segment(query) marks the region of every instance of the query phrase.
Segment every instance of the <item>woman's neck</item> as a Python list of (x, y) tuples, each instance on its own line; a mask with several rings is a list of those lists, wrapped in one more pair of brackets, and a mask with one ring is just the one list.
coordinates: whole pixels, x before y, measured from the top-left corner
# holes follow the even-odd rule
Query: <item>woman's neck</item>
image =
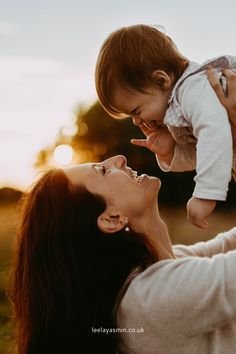
[(137, 226), (136, 228), (138, 232), (141, 232), (146, 235), (154, 248), (158, 256), (158, 260), (171, 259), (175, 258), (167, 227), (163, 220), (160, 217), (159, 212), (157, 206), (151, 211), (149, 210), (144, 217), (140, 218), (141, 219), (137, 222)]

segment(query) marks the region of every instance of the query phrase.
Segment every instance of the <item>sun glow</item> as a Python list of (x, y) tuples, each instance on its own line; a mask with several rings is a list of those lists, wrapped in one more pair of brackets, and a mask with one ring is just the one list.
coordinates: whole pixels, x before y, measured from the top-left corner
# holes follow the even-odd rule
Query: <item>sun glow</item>
[(53, 158), (56, 163), (63, 166), (70, 164), (72, 162), (74, 153), (73, 149), (70, 145), (66, 144), (61, 144), (56, 147), (53, 154)]

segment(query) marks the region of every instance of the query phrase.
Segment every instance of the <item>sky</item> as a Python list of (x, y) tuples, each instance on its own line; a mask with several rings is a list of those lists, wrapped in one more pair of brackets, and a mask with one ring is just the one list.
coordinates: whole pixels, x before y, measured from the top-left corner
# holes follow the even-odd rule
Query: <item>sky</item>
[(235, 41), (236, 25), (235, 17), (236, 11), (236, 0), (219, 1), (215, 0), (121, 0), (117, 1), (107, 0), (89, 0), (85, 1), (75, 0), (0, 0), (0, 187), (7, 186), (25, 188), (33, 181), (35, 174), (32, 165), (39, 150), (53, 143), (61, 126), (70, 126), (73, 122), (76, 108), (82, 104), (89, 107), (97, 98), (94, 85), (94, 69), (99, 49), (108, 34), (120, 27), (139, 23), (164, 26), (167, 34), (174, 40), (181, 52), (191, 60), (200, 62), (224, 54), (236, 55)]

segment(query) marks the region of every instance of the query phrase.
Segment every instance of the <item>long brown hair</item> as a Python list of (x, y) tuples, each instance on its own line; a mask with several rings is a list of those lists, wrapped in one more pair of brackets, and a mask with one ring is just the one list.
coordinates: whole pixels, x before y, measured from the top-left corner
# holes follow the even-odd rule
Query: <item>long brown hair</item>
[(152, 77), (152, 73), (156, 70), (162, 70), (169, 74), (173, 74), (175, 82), (180, 77), (187, 66), (189, 62), (178, 50), (171, 38), (155, 28), (154, 27), (140, 24), (121, 28), (111, 33), (101, 47), (97, 60), (95, 74), (95, 80), (97, 93), (101, 103), (106, 111), (112, 116), (117, 118), (125, 116), (113, 106), (113, 98), (114, 90), (117, 86), (122, 88), (145, 92), (145, 89), (152, 84), (157, 84)]
[(60, 354), (80, 352), (91, 354), (97, 353), (110, 354), (116, 351), (116, 337), (114, 333), (106, 334), (92, 333), (92, 327), (114, 328), (114, 319), (112, 313), (117, 296), (124, 282), (134, 267), (139, 266), (143, 269), (157, 260), (155, 253), (150, 245), (143, 235), (138, 235), (133, 232), (124, 230), (112, 235), (103, 234), (97, 227), (97, 217), (106, 209), (106, 203), (100, 196), (90, 193), (84, 186), (72, 184), (61, 169), (54, 169), (45, 173), (25, 197), (21, 222), (17, 236), (17, 241), (13, 271), (14, 279), (11, 293), (16, 327), (16, 333), (17, 353), (22, 354)]

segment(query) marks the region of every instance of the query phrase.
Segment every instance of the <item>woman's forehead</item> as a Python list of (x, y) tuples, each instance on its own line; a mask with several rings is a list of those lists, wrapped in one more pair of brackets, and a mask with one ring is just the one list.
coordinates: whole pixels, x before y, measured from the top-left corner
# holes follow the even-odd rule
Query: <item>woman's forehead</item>
[(74, 183), (78, 183), (79, 181), (84, 182), (85, 179), (93, 172), (93, 168), (94, 164), (92, 163), (85, 163), (81, 164), (77, 164), (73, 165), (63, 168), (64, 173), (65, 173), (70, 180)]

